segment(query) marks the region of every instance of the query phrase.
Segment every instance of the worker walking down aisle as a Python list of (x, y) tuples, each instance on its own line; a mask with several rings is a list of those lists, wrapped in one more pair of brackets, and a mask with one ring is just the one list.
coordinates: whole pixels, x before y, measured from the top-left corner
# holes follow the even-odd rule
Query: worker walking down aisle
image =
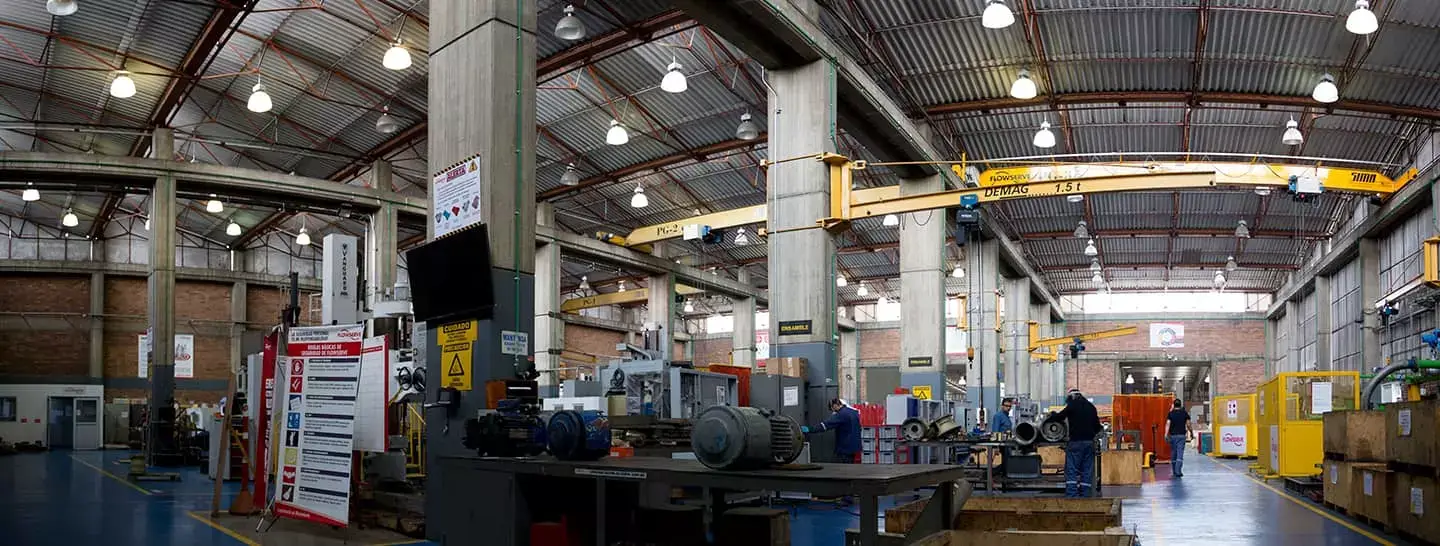
[(1066, 407), (1051, 418), (1068, 420), (1070, 440), (1066, 447), (1065, 475), (1066, 483), (1066, 497), (1089, 497), (1093, 490), (1093, 474), (1096, 451), (1095, 438), (1102, 430), (1096, 407), (1077, 389), (1070, 389), (1067, 394)]
[(802, 431), (806, 433), (818, 433), (832, 430), (836, 433), (834, 452), (836, 462), (845, 463), (856, 463), (860, 451), (861, 443), (860, 418), (858, 410), (851, 407), (842, 399), (836, 398), (831, 401), (829, 407), (833, 414), (816, 427), (802, 427)]
[(1167, 415), (1168, 430), (1167, 439), (1171, 453), (1171, 462), (1172, 478), (1183, 477), (1183, 462), (1185, 445), (1193, 433), (1189, 414), (1183, 409), (1181, 400), (1177, 399), (1174, 402), (1172, 411)]

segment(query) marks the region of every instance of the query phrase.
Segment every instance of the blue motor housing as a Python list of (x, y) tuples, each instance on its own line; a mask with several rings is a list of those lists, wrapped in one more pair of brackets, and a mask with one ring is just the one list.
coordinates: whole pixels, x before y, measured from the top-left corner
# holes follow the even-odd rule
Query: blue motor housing
[(608, 419), (603, 412), (592, 410), (577, 411), (573, 410), (564, 410), (555, 413), (550, 419), (547, 429), (548, 448), (551, 454), (562, 460), (596, 460), (608, 456), (611, 446), (611, 436)]

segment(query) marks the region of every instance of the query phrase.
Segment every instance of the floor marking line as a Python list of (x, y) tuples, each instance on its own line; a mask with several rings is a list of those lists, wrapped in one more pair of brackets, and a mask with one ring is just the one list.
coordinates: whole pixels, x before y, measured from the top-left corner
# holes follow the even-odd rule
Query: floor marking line
[(186, 515), (216, 530), (221, 532), (234, 539), (248, 546), (261, 546), (260, 544), (212, 520), (202, 512), (192, 511), (186, 511)]
[(1287, 493), (1246, 473), (1241, 472), (1221, 463), (1221, 467), (1231, 472), (1242, 475), (1251, 481), (1267, 489), (1281, 497), (1345, 527), (1383, 546), (1396, 546), (1395, 544), (1367, 530), (1361, 528), (1336, 516), (1318, 508)]
[(147, 496), (153, 496), (152, 492), (114, 474), (79, 458), (75, 455), (71, 453), (70, 458), (75, 461), (98, 472), (102, 475), (129, 487)]

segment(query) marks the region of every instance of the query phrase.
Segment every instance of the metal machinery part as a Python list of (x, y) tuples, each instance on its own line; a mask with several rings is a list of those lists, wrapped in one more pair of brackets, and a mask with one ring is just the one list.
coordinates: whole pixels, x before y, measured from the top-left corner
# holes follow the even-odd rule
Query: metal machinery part
[(1014, 440), (1017, 445), (1024, 446), (1033, 445), (1040, 436), (1040, 429), (1033, 423), (1028, 421), (1024, 421), (1014, 425)]
[[(701, 371), (676, 363), (656, 359), (643, 360), (614, 361), (600, 370), (600, 382), (609, 386), (607, 408), (609, 416), (628, 415), (648, 415), (663, 419), (695, 419), (705, 408), (716, 405), (738, 405), (738, 378), (733, 375)], [(613, 397), (620, 396), (617, 392), (623, 392), (624, 411), (608, 406), (617, 402)], [(618, 381), (614, 378), (622, 373), (624, 378)], [(630, 349), (638, 354), (646, 354), (637, 349)]]
[(557, 412), (551, 417), (546, 429), (547, 443), (550, 453), (560, 460), (597, 460), (609, 454), (611, 438), (609, 423), (605, 415), (599, 411), (589, 410), (581, 411), (566, 410)]
[(538, 415), (540, 407), (514, 399), (499, 400), (497, 410), (481, 410), (481, 415), (465, 421), (465, 436), (462, 443), (466, 448), (473, 449), (481, 456), (513, 457), (538, 455), (545, 450), (545, 427)]
[(912, 441), (920, 441), (924, 439), (928, 433), (929, 427), (921, 420), (917, 418), (909, 418), (902, 423), (900, 433), (905, 440)]
[(1049, 419), (1041, 424), (1040, 429), (1041, 438), (1046, 442), (1053, 443), (1064, 442), (1068, 437), (1068, 422), (1058, 419)]
[(930, 423), (929, 428), (930, 434), (932, 438), (941, 439), (949, 436), (961, 430), (961, 426), (956, 421), (953, 415), (944, 415)]
[(702, 411), (692, 432), (691, 443), (697, 459), (708, 468), (727, 470), (757, 469), (791, 463), (799, 457), (804, 447), (804, 437), (799, 425), (789, 418), (756, 408), (724, 406), (712, 406)]

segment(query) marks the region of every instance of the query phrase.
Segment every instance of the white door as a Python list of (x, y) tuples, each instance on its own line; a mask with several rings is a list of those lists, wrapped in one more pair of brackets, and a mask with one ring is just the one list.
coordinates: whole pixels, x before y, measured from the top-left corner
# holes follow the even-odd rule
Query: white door
[(100, 403), (98, 397), (74, 398), (74, 421), (73, 450), (92, 450), (101, 448), (102, 438), (102, 428), (100, 422)]

